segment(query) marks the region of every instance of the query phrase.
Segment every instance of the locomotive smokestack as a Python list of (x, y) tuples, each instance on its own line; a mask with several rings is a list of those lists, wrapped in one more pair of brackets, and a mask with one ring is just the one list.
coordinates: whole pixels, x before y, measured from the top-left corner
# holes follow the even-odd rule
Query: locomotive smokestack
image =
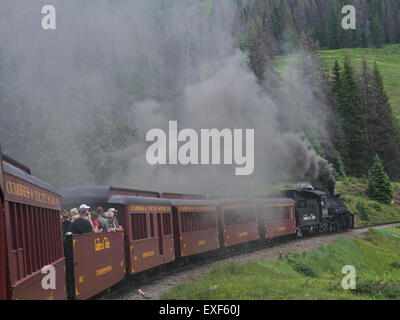
[(333, 198), (335, 195), (335, 190), (336, 182), (333, 176), (332, 175), (331, 179), (329, 179), (327, 187), (329, 193)]
[(324, 189), (333, 197), (334, 195), (336, 183), (335, 176), (334, 178), (332, 170), (332, 166), (328, 161), (324, 160), (326, 161), (322, 161), (318, 164), (320, 165), (320, 170), (318, 179), (321, 186)]

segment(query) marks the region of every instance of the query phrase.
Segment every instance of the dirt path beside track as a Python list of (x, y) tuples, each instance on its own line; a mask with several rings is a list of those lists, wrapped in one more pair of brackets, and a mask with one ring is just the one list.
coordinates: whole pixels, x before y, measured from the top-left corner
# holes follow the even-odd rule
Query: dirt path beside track
[[(281, 251), (284, 254), (298, 251), (302, 252), (317, 248), (322, 245), (330, 243), (339, 238), (359, 239), (363, 239), (363, 233), (370, 228), (363, 228), (348, 231), (344, 233), (318, 236), (316, 237), (296, 239), (285, 243), (279, 244), (249, 253), (245, 253), (207, 264), (193, 266), (193, 268), (175, 272), (153, 280), (148, 283), (139, 285), (132, 284), (124, 286), (108, 294), (103, 295), (98, 299), (137, 300), (149, 299), (158, 300), (163, 293), (169, 290), (178, 284), (187, 282), (193, 279), (209, 273), (213, 266), (220, 266), (231, 263), (244, 263), (251, 259), (258, 258), (269, 260), (278, 259)], [(373, 228), (389, 228), (400, 224), (392, 224)]]

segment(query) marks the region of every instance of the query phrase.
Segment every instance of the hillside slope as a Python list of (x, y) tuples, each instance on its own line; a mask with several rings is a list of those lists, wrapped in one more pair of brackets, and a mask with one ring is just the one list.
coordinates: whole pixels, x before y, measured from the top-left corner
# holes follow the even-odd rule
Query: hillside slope
[(320, 50), (320, 56), (326, 63), (329, 69), (332, 70), (335, 61), (338, 60), (342, 66), (346, 52), (350, 53), (353, 59), (353, 64), (356, 68), (360, 68), (361, 66), (363, 55), (365, 55), (367, 62), (372, 67), (375, 61), (376, 61), (383, 77), (385, 89), (389, 97), (392, 108), (397, 119), (400, 119), (400, 60), (400, 44), (396, 44), (394, 45), (388, 45), (383, 48), (376, 49), (372, 48), (359, 48), (351, 49), (329, 50)]
[[(353, 66), (357, 69), (361, 68), (363, 55), (365, 55), (368, 64), (372, 67), (376, 60), (383, 78), (385, 89), (390, 99), (390, 101), (395, 117), (400, 120), (400, 53), (400, 44), (395, 44), (393, 45), (387, 45), (383, 48), (376, 49), (374, 48), (360, 48), (331, 50), (319, 50), (319, 55), (326, 64), (327, 67), (331, 72), (336, 59), (342, 66), (346, 53), (349, 53), (352, 57)], [(277, 58), (278, 66), (278, 70), (284, 78), (288, 68), (300, 60), (300, 54), (292, 54), (290, 55), (280, 56)]]

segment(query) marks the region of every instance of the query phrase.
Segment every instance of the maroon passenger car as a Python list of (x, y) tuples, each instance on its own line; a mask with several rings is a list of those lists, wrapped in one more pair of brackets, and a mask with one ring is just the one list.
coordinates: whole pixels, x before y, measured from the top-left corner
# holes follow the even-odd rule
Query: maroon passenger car
[(124, 228), (126, 243), (127, 268), (128, 274), (133, 274), (169, 263), (175, 259), (172, 224), (171, 204), (169, 200), (156, 198), (144, 197), (122, 196), (113, 196), (109, 198), (108, 202), (119, 210), (118, 221)]
[(174, 239), (175, 251), (177, 257), (185, 257), (211, 251), (220, 248), (217, 215), (217, 206), (214, 201), (192, 200), (180, 199), (182, 200), (172, 200)]
[(7, 299), (7, 285), (6, 287), (7, 279), (7, 274), (6, 267), (7, 269), (6, 260), (7, 254), (5, 242), (6, 241), (5, 232), (5, 215), (3, 209), (4, 198), (3, 173), (2, 159), (1, 146), (0, 149), (0, 283), (2, 284), (0, 287), (0, 300)]
[(259, 238), (259, 232), (256, 201), (247, 199), (245, 200), (228, 200), (219, 202), (220, 212), (220, 223), (223, 234), (223, 238), (224, 246), (227, 247), (258, 240)]
[[(3, 154), (1, 174), (4, 203), (4, 211), (1, 210), (0, 226), (3, 238), (5, 233), (5, 247), (3, 240), (0, 250), (2, 261), (0, 268), (0, 276), (3, 281), (6, 272), (6, 282), (1, 291), (1, 297), (9, 299), (66, 299), (65, 270), (65, 260), (63, 251), (60, 218), (60, 197), (55, 189), (48, 184), (32, 176), (28, 168)], [(43, 288), (42, 281), (48, 274), (41, 271), (44, 266), (54, 266), (55, 274), (55, 288)], [(4, 271), (4, 260), (7, 266), (5, 273)]]
[(280, 198), (274, 198), (259, 200), (259, 210), (258, 217), (260, 226), (261, 234), (261, 238), (268, 239), (281, 237), (296, 234), (295, 202), (294, 200), (282, 197)]

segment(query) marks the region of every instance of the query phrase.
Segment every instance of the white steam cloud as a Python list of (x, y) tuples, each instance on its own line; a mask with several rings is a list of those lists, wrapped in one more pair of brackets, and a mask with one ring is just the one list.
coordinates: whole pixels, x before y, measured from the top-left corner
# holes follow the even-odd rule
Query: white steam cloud
[[(40, 124), (40, 129), (28, 126), (28, 148), (15, 147), (8, 137), (0, 132), (0, 142), (6, 150), (38, 171), (43, 179), (62, 187), (93, 184), (106, 184), (171, 192), (232, 193), (258, 192), (271, 181), (282, 178), (313, 183), (319, 180), (330, 181), (332, 168), (326, 161), (317, 155), (303, 139), (299, 117), (312, 102), (312, 92), (317, 90), (306, 81), (295, 77), (274, 93), (273, 99), (266, 94), (249, 68), (246, 55), (238, 50), (232, 28), (237, 12), (236, 1), (175, 0), (65, 1), (25, 1), (2, 0), (0, 19), (0, 51), (15, 71), (9, 75), (2, 73), (0, 81), (12, 80), (12, 88), (25, 102), (20, 112), (32, 115)], [(255, 129), (255, 172), (250, 176), (234, 176), (234, 165), (183, 166), (179, 165), (149, 166), (145, 157), (148, 144), (145, 140), (147, 131), (154, 128), (168, 129), (168, 120), (178, 120), (179, 129)], [(134, 132), (134, 137), (127, 141), (123, 150), (113, 150), (114, 141), (107, 134), (109, 119)], [(53, 4), (57, 11), (57, 30), (44, 32), (40, 27), (40, 8), (46, 4)], [(7, 109), (9, 128), (21, 126), (17, 113)], [(115, 161), (128, 164), (119, 175), (111, 173), (110, 169)], [(326, 121), (319, 118), (319, 128), (322, 132)], [(323, 103), (315, 108), (324, 110)], [(95, 163), (98, 172), (91, 170)], [(5, 122), (0, 122), (0, 126), (8, 126)]]

